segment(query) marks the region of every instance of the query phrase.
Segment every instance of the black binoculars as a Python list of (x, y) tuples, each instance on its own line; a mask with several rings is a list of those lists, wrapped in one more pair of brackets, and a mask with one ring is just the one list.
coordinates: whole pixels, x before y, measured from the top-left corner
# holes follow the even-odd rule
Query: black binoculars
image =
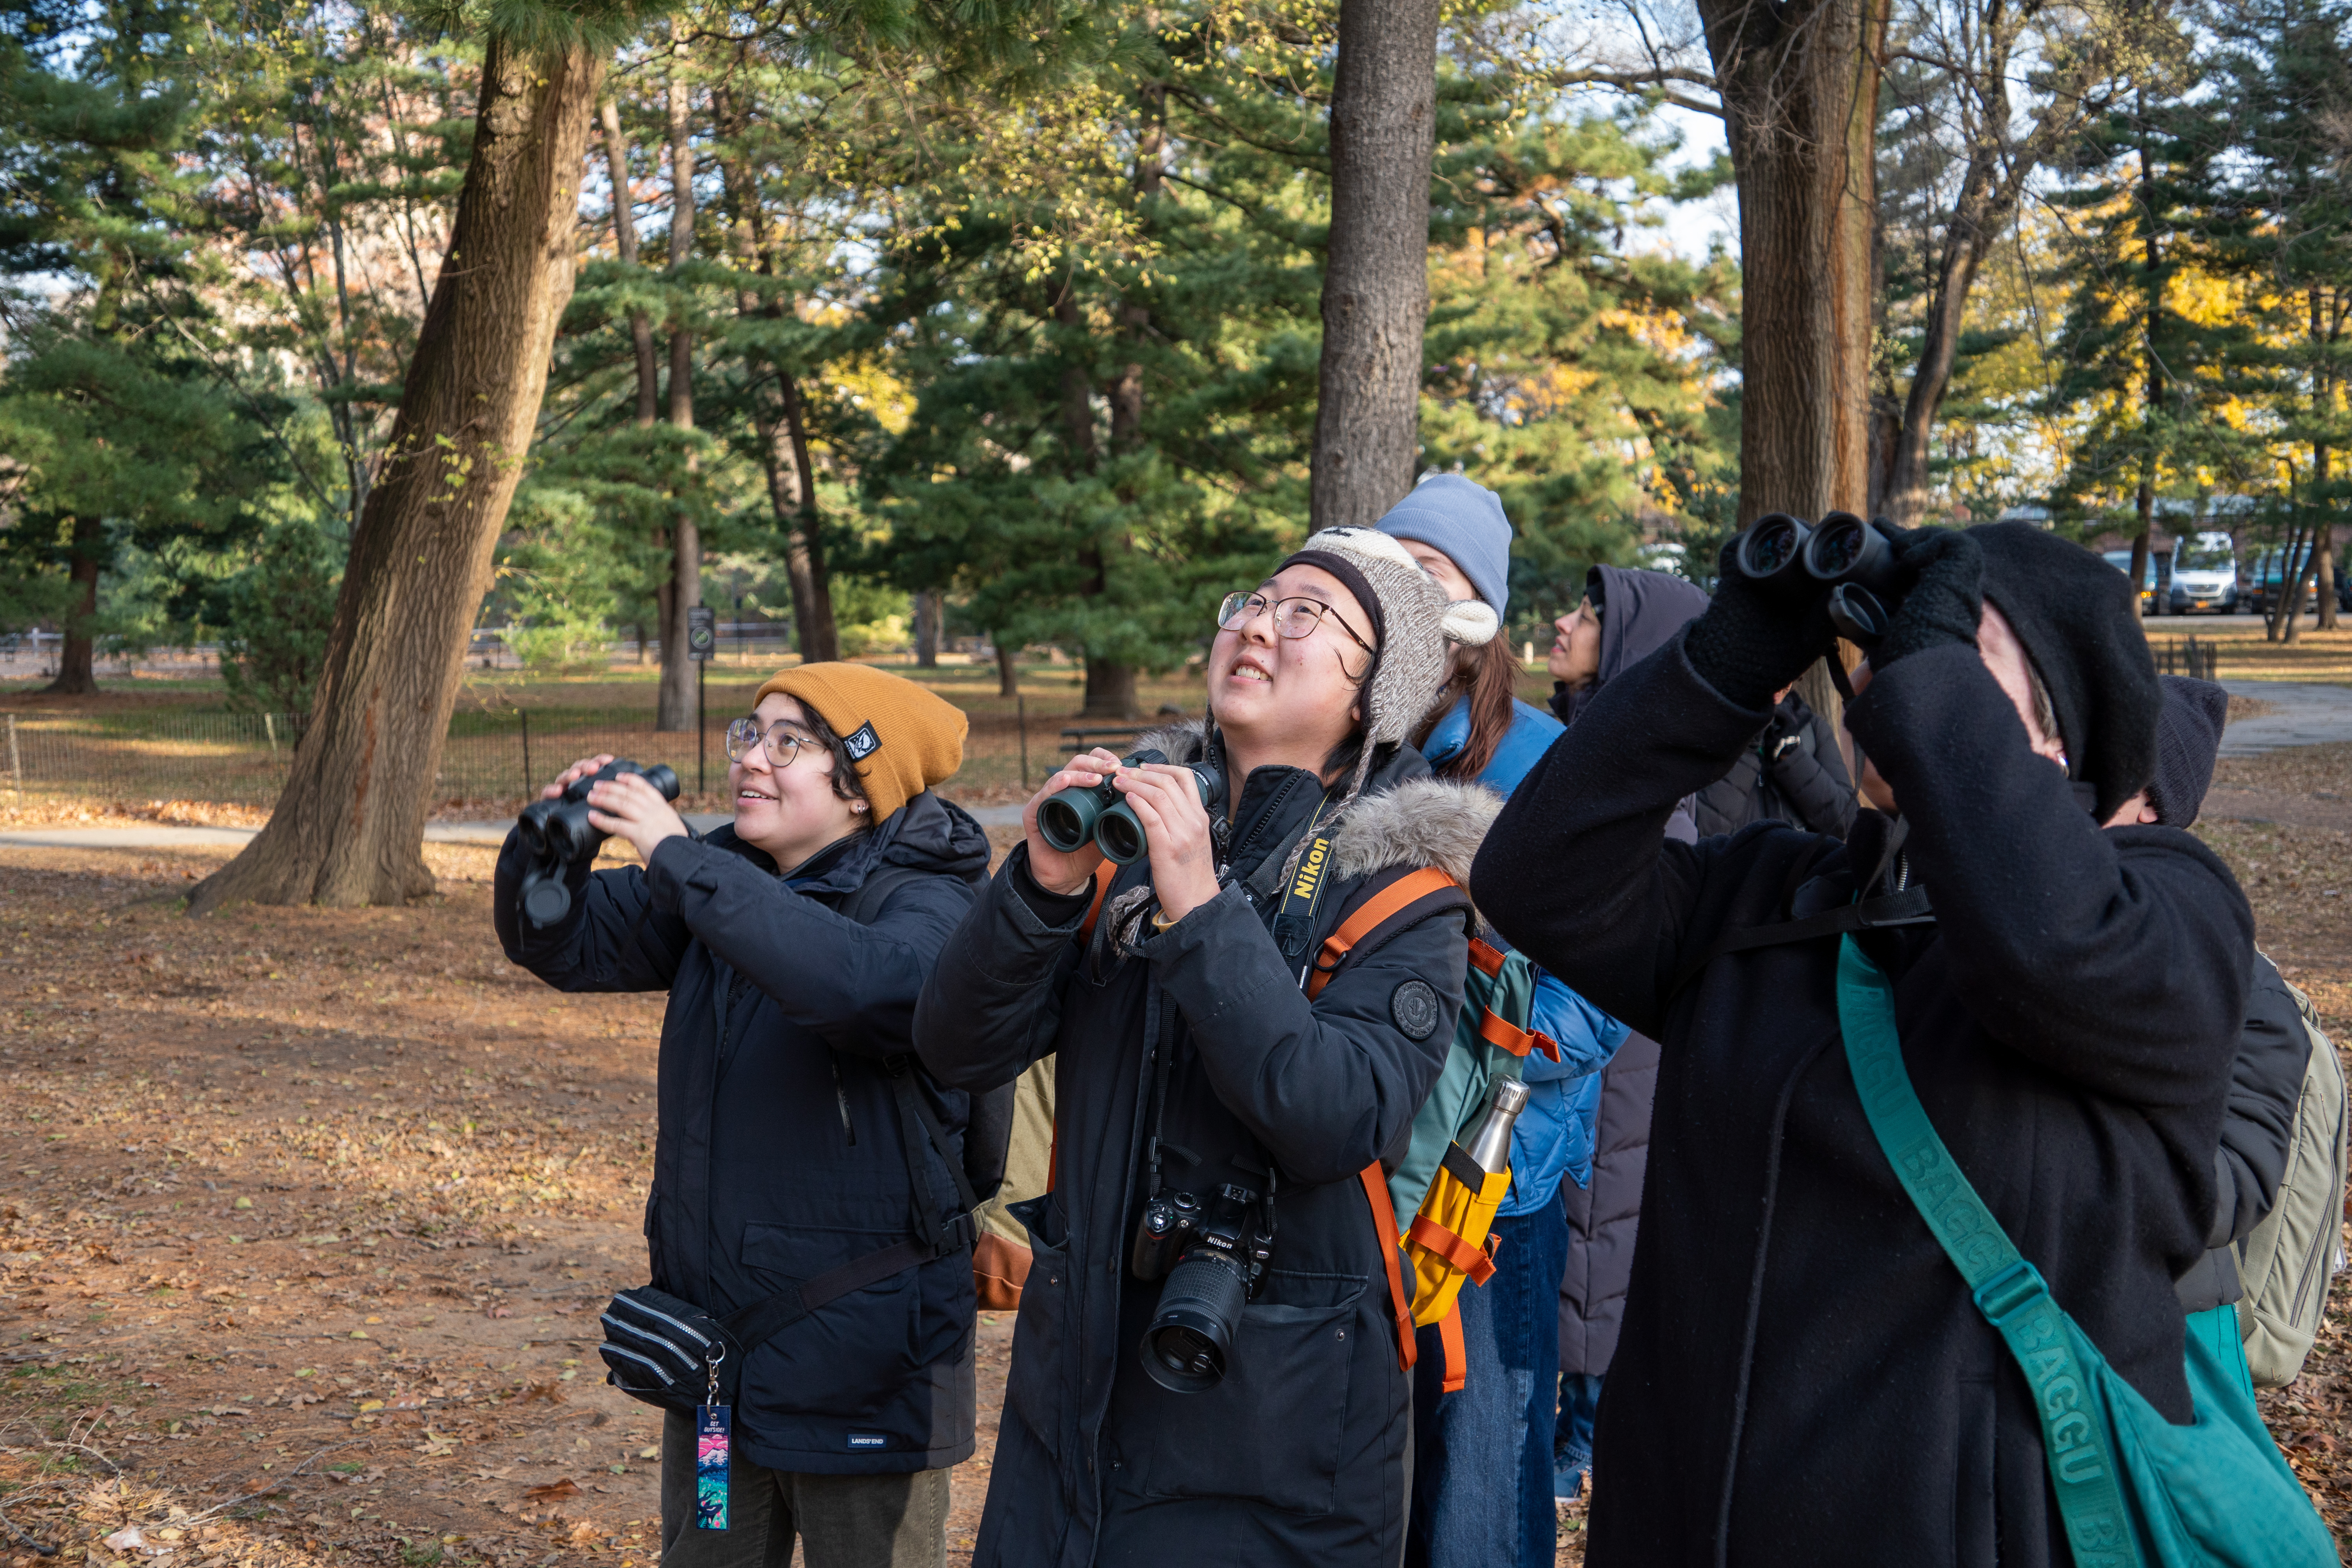
[(1829, 617), (1840, 636), (1867, 649), (1884, 639), (1901, 598), (1891, 524), (1882, 518), (1868, 522), (1848, 512), (1831, 512), (1814, 526), (1786, 513), (1770, 513), (1755, 521), (1734, 542), (1731, 565), (1740, 575), (1790, 602), (1802, 601), (1827, 591)]
[[(1076, 851), (1092, 840), (1110, 862), (1124, 866), (1143, 858), (1148, 852), (1146, 828), (1108, 775), (1094, 786), (1069, 786), (1047, 797), (1038, 807), (1037, 821), (1040, 833), (1049, 846), (1063, 854)], [(1213, 807), (1222, 793), (1223, 780), (1218, 771), (1205, 764), (1184, 764), (1194, 779), (1203, 807)], [(1147, 748), (1123, 760), (1121, 765), (1130, 767), (1167, 762), (1163, 753)]]
[(587, 795), (596, 784), (629, 774), (641, 775), (667, 800), (676, 801), (680, 787), (675, 771), (661, 763), (646, 768), (627, 761), (616, 761), (568, 784), (557, 799), (532, 801), (519, 816), (517, 832), (532, 860), (518, 892), (521, 910), (533, 924), (543, 929), (567, 917), (572, 898), (563, 878), (565, 868), (593, 858), (608, 835), (592, 826)]

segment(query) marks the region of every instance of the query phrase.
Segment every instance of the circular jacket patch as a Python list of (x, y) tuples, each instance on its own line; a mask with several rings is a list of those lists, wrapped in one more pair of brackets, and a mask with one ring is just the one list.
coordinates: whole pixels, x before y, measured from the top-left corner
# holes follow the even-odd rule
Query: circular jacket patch
[(1435, 1031), (1440, 1015), (1439, 1002), (1433, 988), (1425, 982), (1417, 979), (1404, 982), (1396, 987), (1390, 1001), (1391, 1016), (1399, 1030), (1416, 1042), (1427, 1039)]

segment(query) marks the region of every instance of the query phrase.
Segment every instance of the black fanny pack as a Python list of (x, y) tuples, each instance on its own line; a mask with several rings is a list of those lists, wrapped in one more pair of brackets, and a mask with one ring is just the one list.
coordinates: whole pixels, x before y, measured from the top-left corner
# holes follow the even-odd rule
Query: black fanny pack
[[(600, 1349), (612, 1387), (646, 1403), (691, 1415), (701, 1404), (735, 1404), (742, 1366), (749, 1354), (770, 1338), (835, 1300), (919, 1265), (972, 1248), (977, 1230), (971, 1216), (980, 1201), (903, 1056), (885, 1062), (899, 1108), (912, 1192), (915, 1236), (811, 1277), (722, 1317), (649, 1284), (614, 1296), (601, 1318), (605, 1338)], [(937, 1152), (955, 1185), (958, 1211), (950, 1223), (940, 1223), (920, 1153), (926, 1144)]]

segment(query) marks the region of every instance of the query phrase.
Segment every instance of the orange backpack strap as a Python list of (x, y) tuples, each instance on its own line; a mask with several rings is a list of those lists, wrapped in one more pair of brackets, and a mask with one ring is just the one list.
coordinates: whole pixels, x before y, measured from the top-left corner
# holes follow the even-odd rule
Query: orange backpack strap
[(1438, 1321), (1444, 1357), (1443, 1392), (1459, 1392), (1466, 1384), (1466, 1355), (1458, 1297)]
[(1431, 866), (1412, 871), (1381, 889), (1359, 905), (1322, 943), (1307, 983), (1306, 993), (1310, 1001), (1318, 996), (1348, 953), (1384, 923), (1424, 900), (1443, 899), (1451, 903), (1459, 901), (1460, 887), (1445, 871)]
[(1477, 1031), (1481, 1038), (1515, 1057), (1524, 1058), (1537, 1048), (1556, 1063), (1559, 1058), (1558, 1045), (1540, 1031), (1522, 1029), (1504, 1019), (1490, 1010), (1483, 1010)]
[(1079, 931), (1081, 944), (1089, 942), (1108, 890), (1119, 868), (1106, 858), (1097, 867), (1093, 876), (1094, 889), (1092, 899)]
[(1367, 1194), (1386, 1269), (1388, 1286), (1399, 1342), (1400, 1369), (1408, 1372), (1414, 1366), (1417, 1352), (1412, 1298), (1406, 1288), (1401, 1263), (1398, 1232), (1385, 1173), (1377, 1160), (1360, 1172), (1360, 1179)]
[(1406, 1237), (1410, 1242), (1464, 1273), (1472, 1285), (1484, 1286), (1496, 1269), (1489, 1251), (1465, 1239), (1424, 1212), (1416, 1215)]
[(1474, 938), (1469, 944), (1470, 963), (1491, 978), (1498, 975), (1506, 961), (1507, 955), (1481, 939)]

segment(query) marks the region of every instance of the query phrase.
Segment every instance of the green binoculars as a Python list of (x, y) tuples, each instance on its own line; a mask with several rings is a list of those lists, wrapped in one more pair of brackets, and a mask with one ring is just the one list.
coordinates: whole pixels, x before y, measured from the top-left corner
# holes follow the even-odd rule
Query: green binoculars
[[(1147, 829), (1108, 776), (1094, 786), (1069, 786), (1047, 797), (1038, 807), (1037, 823), (1041, 836), (1056, 852), (1070, 853), (1093, 841), (1109, 861), (1122, 866), (1144, 858), (1148, 852)], [(1216, 770), (1205, 764), (1184, 764), (1195, 782), (1203, 807), (1213, 806), (1222, 793), (1222, 778)], [(1144, 749), (1123, 760), (1121, 766), (1131, 767), (1167, 762), (1162, 752)]]

